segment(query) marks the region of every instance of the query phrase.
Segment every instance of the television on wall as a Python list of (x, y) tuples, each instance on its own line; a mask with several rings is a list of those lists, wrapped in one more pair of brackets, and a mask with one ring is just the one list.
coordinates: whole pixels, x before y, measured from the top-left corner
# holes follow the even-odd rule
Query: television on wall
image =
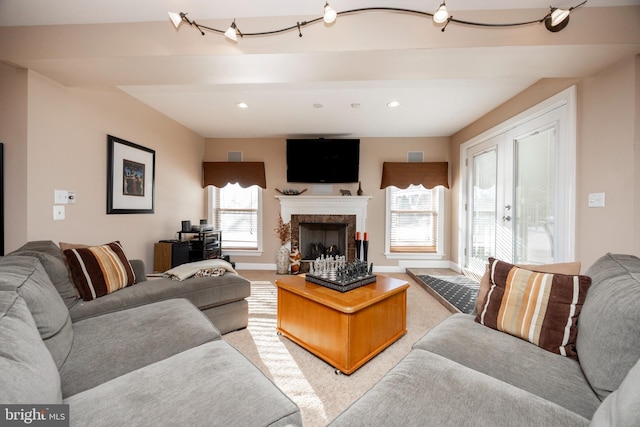
[(359, 181), (359, 155), (360, 139), (331, 139), (319, 138), (317, 139), (286, 139), (287, 181), (293, 183), (353, 183)]

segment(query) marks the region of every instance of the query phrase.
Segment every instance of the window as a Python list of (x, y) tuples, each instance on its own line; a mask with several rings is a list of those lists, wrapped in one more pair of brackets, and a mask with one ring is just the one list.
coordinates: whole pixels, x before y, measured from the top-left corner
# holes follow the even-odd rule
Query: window
[(400, 189), (394, 186), (387, 187), (387, 255), (403, 254), (406, 258), (406, 254), (433, 254), (440, 253), (440, 237), (442, 233), (442, 216), (439, 211), (443, 203), (443, 191), (440, 186), (433, 189), (426, 189), (421, 185), (411, 185), (405, 189)]
[(242, 188), (236, 183), (220, 188), (208, 185), (209, 197), (209, 220), (213, 227), (222, 231), (222, 247), (224, 251), (241, 251), (256, 252), (262, 249), (261, 229), (262, 221), (262, 192), (260, 187), (256, 185), (246, 188)]

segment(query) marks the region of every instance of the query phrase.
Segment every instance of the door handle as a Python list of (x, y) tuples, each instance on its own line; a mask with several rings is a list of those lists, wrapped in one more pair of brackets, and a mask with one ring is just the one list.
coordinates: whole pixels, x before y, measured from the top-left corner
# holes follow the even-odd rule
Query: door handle
[(511, 216), (503, 216), (502, 219), (504, 221), (511, 221)]

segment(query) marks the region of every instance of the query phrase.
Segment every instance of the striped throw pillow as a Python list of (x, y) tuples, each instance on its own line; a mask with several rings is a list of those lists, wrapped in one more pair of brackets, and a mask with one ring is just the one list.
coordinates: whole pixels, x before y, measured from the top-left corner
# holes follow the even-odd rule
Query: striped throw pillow
[(124, 252), (121, 243), (116, 241), (103, 245), (83, 248), (65, 249), (64, 253), (69, 265), (73, 281), (77, 288), (83, 300), (87, 301), (95, 299), (136, 283), (135, 275), (132, 267)]
[(486, 299), (476, 317), (476, 321), (487, 326), (523, 339), (549, 351), (574, 359), (578, 359), (576, 351), (577, 321), (589, 287), (591, 283), (591, 278), (583, 275), (569, 275), (538, 272), (522, 268), (493, 258), (489, 258), (491, 286)]

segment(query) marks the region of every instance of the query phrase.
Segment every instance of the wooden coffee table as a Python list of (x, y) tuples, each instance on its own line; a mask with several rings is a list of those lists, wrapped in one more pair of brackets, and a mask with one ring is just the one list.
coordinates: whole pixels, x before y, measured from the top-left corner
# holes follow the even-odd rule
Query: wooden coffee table
[(378, 275), (375, 282), (344, 293), (305, 281), (304, 275), (282, 277), (276, 280), (278, 290), (277, 325), (278, 332), (322, 359), (344, 374), (351, 374), (406, 333), (406, 291), (410, 284), (400, 280)]

